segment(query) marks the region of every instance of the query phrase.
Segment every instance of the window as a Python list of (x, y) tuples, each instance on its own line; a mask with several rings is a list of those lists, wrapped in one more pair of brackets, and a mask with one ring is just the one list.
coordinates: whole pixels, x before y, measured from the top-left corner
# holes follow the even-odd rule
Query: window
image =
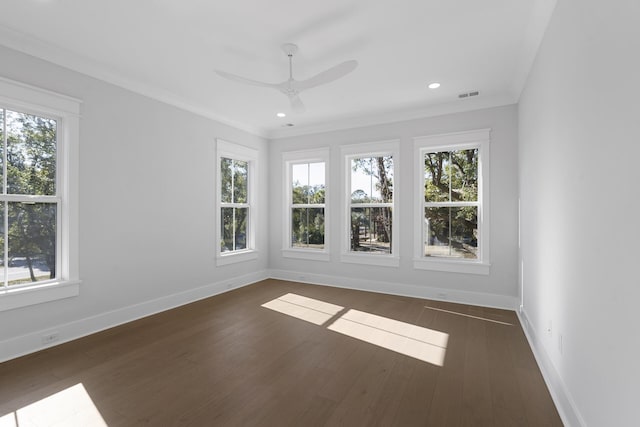
[(397, 198), (394, 194), (394, 188), (399, 184), (393, 169), (398, 167), (397, 152), (398, 142), (383, 142), (377, 143), (342, 147), (345, 166), (345, 225), (344, 229), (342, 261), (379, 265), (398, 266), (397, 227), (394, 223), (394, 218), (397, 214)]
[(254, 187), (257, 157), (257, 151), (249, 148), (218, 140), (217, 144), (218, 186), (218, 210), (219, 214), (218, 239), (219, 245), (217, 261), (218, 265), (256, 258), (254, 225), (256, 216)]
[(484, 130), (429, 137), (417, 138), (415, 142), (418, 177), (417, 229), (419, 233), (416, 245), (416, 268), (488, 274), (488, 183), (489, 130)]
[(285, 212), (283, 226), (284, 231), (283, 256), (288, 257), (329, 261), (328, 249), (327, 222), (327, 185), (326, 180), (328, 167), (329, 149), (322, 150), (291, 152), (283, 153), (284, 169), (285, 197)]
[(77, 157), (79, 101), (74, 99), (0, 78), (0, 311), (77, 295), (79, 291), (77, 255)]

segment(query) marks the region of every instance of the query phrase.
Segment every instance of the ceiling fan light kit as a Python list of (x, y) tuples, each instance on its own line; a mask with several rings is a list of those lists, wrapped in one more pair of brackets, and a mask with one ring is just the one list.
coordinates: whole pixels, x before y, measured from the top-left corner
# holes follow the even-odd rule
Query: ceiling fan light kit
[(346, 61), (317, 74), (309, 79), (301, 80), (295, 80), (293, 77), (293, 57), (298, 51), (298, 46), (291, 43), (286, 43), (282, 45), (283, 52), (288, 56), (289, 62), (289, 77), (286, 81), (276, 84), (268, 83), (254, 80), (219, 70), (215, 70), (218, 75), (229, 80), (245, 84), (276, 89), (288, 97), (293, 111), (300, 113), (305, 112), (305, 107), (299, 95), (303, 91), (311, 88), (329, 83), (342, 77), (353, 71), (359, 63), (355, 60)]

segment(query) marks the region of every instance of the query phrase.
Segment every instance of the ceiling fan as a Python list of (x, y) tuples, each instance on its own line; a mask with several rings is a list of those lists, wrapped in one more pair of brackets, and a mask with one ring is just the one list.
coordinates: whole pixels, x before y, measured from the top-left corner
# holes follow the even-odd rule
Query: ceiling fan
[(272, 88), (278, 90), (289, 98), (292, 109), (296, 112), (304, 112), (305, 108), (303, 103), (299, 96), (302, 91), (318, 86), (329, 83), (346, 75), (355, 69), (359, 63), (355, 60), (351, 60), (343, 62), (316, 75), (306, 80), (296, 80), (293, 78), (292, 63), (293, 56), (298, 52), (298, 46), (291, 43), (282, 44), (282, 49), (289, 58), (289, 78), (284, 82), (275, 84), (252, 80), (233, 74), (218, 70), (215, 71), (220, 76), (233, 81), (256, 86)]

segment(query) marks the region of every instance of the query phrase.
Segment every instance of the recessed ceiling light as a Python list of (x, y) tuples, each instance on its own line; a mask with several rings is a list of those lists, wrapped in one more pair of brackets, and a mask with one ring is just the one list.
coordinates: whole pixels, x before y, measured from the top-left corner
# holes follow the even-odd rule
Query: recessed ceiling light
[(428, 86), (429, 89), (436, 89), (440, 87), (441, 86), (440, 83), (436, 82), (432, 82), (434, 83), (430, 83)]
[(280, 112), (276, 114), (277, 117), (282, 118), (286, 117), (286, 114), (281, 112)]

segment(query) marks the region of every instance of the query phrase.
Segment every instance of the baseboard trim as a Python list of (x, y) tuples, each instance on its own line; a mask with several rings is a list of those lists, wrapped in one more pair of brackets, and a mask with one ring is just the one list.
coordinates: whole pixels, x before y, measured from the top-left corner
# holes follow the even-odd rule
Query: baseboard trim
[[(381, 281), (358, 279), (321, 274), (313, 274), (305, 272), (272, 269), (268, 272), (271, 278), (311, 284), (375, 292), (387, 294), (446, 301), (450, 302), (512, 310), (516, 310), (520, 301), (515, 297), (503, 295), (449, 289), (418, 285), (397, 283), (390, 283)], [(447, 299), (441, 298), (441, 294), (447, 294)]]
[[(151, 315), (248, 285), (269, 278), (268, 270), (261, 270), (196, 288), (107, 312), (74, 321), (69, 323), (58, 325), (0, 342), (0, 363), (15, 358), (67, 342)], [(42, 336), (53, 332), (57, 333), (60, 339), (49, 345), (42, 345)]]
[(562, 379), (556, 370), (551, 360), (538, 337), (538, 335), (532, 325), (523, 306), (520, 306), (520, 310), (516, 312), (522, 327), (544, 379), (561, 418), (565, 426), (570, 427), (585, 427), (586, 425), (571, 395), (567, 389)]

